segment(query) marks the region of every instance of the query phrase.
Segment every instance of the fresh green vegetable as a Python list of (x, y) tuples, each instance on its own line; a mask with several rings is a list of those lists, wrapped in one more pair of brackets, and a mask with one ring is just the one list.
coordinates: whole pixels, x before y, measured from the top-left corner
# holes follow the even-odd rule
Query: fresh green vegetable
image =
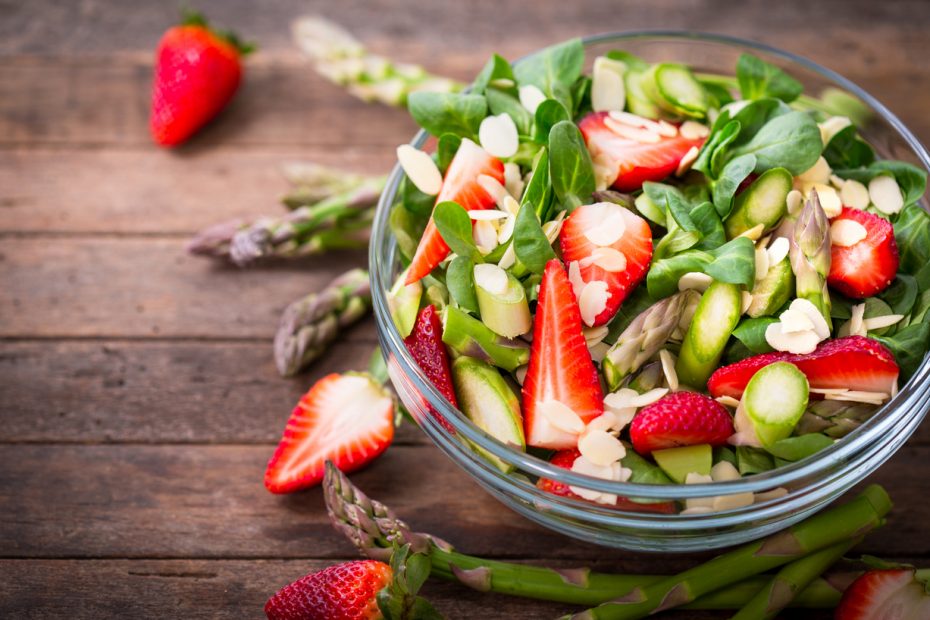
[(732, 239), (760, 224), (767, 230), (774, 228), (787, 214), (786, 197), (792, 189), (793, 177), (785, 168), (773, 168), (766, 171), (735, 199), (733, 207), (724, 224), (728, 238)]
[(423, 291), (423, 284), (419, 281), (405, 286), (406, 270), (399, 275), (388, 295), (388, 303), (393, 321), (401, 336), (405, 338), (411, 333), (415, 324)]
[(791, 299), (795, 292), (795, 278), (789, 258), (786, 258), (770, 267), (765, 277), (756, 282), (751, 292), (752, 298), (747, 314), (751, 317), (756, 318), (773, 315)]
[(684, 65), (669, 63), (659, 63), (651, 67), (642, 77), (640, 82), (643, 93), (654, 103), (668, 112), (688, 117), (702, 118), (706, 115), (708, 107), (708, 100), (706, 92), (701, 84), (694, 76), (689, 68)]
[(752, 55), (743, 53), (738, 60), (736, 68), (737, 79), (743, 99), (749, 100), (770, 97), (776, 98), (788, 103), (794, 101), (803, 91), (802, 84), (785, 73), (780, 69)]
[(710, 474), (713, 463), (711, 446), (707, 444), (698, 444), (700, 445), (687, 446), (653, 451), (652, 455), (656, 462), (671, 479), (680, 484), (685, 483), (688, 473), (695, 473), (706, 476)]
[[(494, 265), (476, 265), (474, 269), (476, 295), (482, 321), (492, 331), (507, 338), (512, 338), (528, 332), (531, 328), (532, 322), (525, 291), (520, 281), (511, 274)], [(489, 282), (482, 277), (482, 271), (498, 271), (497, 277), (506, 278), (506, 287), (501, 291), (488, 289)]]
[(724, 166), (718, 179), (713, 185), (713, 200), (714, 206), (721, 218), (727, 218), (732, 210), (733, 199), (739, 187), (743, 182), (752, 173), (756, 166), (756, 157), (752, 154), (747, 154), (731, 160)]
[(794, 462), (808, 457), (833, 444), (834, 440), (827, 436), (819, 433), (810, 433), (791, 437), (787, 437), (774, 442), (766, 448), (773, 456), (786, 461)]
[(704, 273), (722, 282), (741, 285), (751, 287), (755, 279), (755, 249), (752, 241), (744, 237), (739, 237), (711, 251), (689, 250), (668, 258), (654, 260), (647, 275), (646, 283), (649, 294), (652, 298), (657, 299), (673, 294), (678, 288), (679, 281), (684, 274), (691, 272)]
[(869, 166), (875, 159), (874, 151), (870, 145), (859, 137), (856, 126), (850, 125), (835, 134), (824, 148), (823, 156), (832, 169), (851, 169)]
[(459, 307), (474, 314), (478, 313), (479, 309), (473, 274), (475, 265), (471, 259), (464, 256), (457, 256), (448, 264), (446, 275), (446, 285), (451, 297)]
[(588, 203), (595, 188), (595, 181), (593, 167), (590, 156), (581, 133), (575, 124), (569, 121), (562, 121), (555, 124), (550, 131), (548, 150), (551, 183), (555, 195), (566, 209), (570, 211), (583, 204)]
[(749, 318), (742, 320), (733, 332), (733, 337), (740, 341), (751, 353), (756, 354), (767, 353), (773, 350), (765, 338), (765, 332), (768, 326), (779, 321), (773, 317), (765, 316), (757, 318)]
[(809, 300), (820, 310), (829, 326), (832, 324), (830, 295), (827, 287), (826, 278), (830, 271), (831, 257), (831, 246), (828, 219), (821, 206), (815, 190), (802, 208), (794, 227), (793, 234), (789, 236), (791, 266), (796, 278), (796, 297)]
[(739, 471), (742, 476), (768, 471), (775, 468), (774, 458), (768, 452), (763, 449), (749, 446), (738, 446), (736, 449), (736, 457)]
[(437, 137), (447, 133), (469, 138), (475, 139), (481, 122), (487, 114), (487, 102), (485, 97), (477, 94), (443, 93), (422, 91), (411, 93), (408, 99), (408, 111), (417, 123), (429, 133)]
[[(584, 63), (584, 48), (580, 39), (573, 39), (562, 43), (551, 46), (523, 59), (513, 67), (514, 75), (520, 85), (532, 85), (538, 87), (547, 97), (559, 99), (569, 93), (571, 85), (575, 83), (581, 75)], [(566, 107), (571, 110), (571, 105)]]
[(771, 452), (777, 456), (771, 449), (777, 442), (790, 436), (795, 426), (804, 413), (808, 403), (809, 385), (806, 376), (792, 364), (785, 362), (775, 362), (757, 371), (747, 385), (736, 418), (737, 433), (751, 433)]
[(529, 346), (521, 340), (505, 338), (495, 333), (482, 322), (458, 308), (451, 306), (444, 309), (442, 341), (459, 355), (475, 358), (511, 372), (520, 366), (527, 364), (529, 360)]
[(737, 285), (720, 282), (714, 282), (702, 296), (683, 342), (676, 367), (677, 374), (681, 382), (692, 387), (703, 388), (718, 364), (730, 335), (737, 324), (741, 313), (741, 292)]
[(472, 221), (463, 207), (453, 201), (445, 201), (436, 205), (433, 214), (433, 220), (443, 239), (450, 249), (459, 256), (468, 258), (475, 263), (483, 263), (483, 258), (474, 241), (472, 229)]
[(551, 245), (542, 230), (539, 220), (532, 204), (528, 202), (522, 205), (516, 217), (513, 239), (513, 246), (517, 259), (531, 272), (541, 274), (544, 270), (547, 262), (556, 257)]
[(823, 149), (819, 128), (810, 115), (796, 110), (772, 118), (746, 143), (732, 149), (731, 157), (736, 157), (747, 154), (754, 154), (756, 158), (756, 172), (763, 172), (770, 169), (781, 167), (786, 169), (793, 175), (801, 174), (815, 164)]

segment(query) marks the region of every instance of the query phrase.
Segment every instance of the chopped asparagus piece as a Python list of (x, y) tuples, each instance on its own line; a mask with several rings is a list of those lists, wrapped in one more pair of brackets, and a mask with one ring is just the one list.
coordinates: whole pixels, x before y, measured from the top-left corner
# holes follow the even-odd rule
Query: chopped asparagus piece
[(702, 118), (707, 114), (708, 102), (706, 91), (693, 75), (689, 68), (683, 65), (670, 63), (659, 63), (651, 67), (643, 77), (641, 83), (643, 92), (647, 95), (650, 100), (666, 111), (678, 115), (697, 118)]
[[(789, 437), (803, 414), (808, 404), (809, 386), (806, 376), (793, 364), (786, 362), (777, 362), (761, 368), (747, 384), (740, 409), (744, 411), (753, 430), (763, 446), (769, 446), (782, 439)], [(737, 419), (738, 432), (745, 431), (740, 426), (739, 415)]]
[(714, 282), (703, 295), (699, 303), (682, 345), (676, 369), (680, 382), (695, 388), (703, 388), (710, 376), (716, 368), (728, 341), (740, 318), (742, 306), (741, 290), (738, 285), (720, 282)]
[(789, 260), (786, 258), (769, 268), (768, 272), (764, 278), (756, 282), (752, 292), (752, 300), (746, 314), (753, 318), (772, 315), (789, 301), (794, 294), (795, 284), (795, 278)]
[(765, 172), (744, 191), (735, 198), (733, 210), (725, 222), (725, 230), (728, 238), (732, 239), (760, 224), (767, 230), (777, 225), (787, 213), (787, 204), (786, 199), (793, 186), (793, 177), (785, 168), (773, 168)]
[(449, 305), (443, 312), (443, 341), (457, 354), (476, 358), (512, 372), (518, 367), (529, 362), (529, 346), (521, 340), (505, 338), (493, 332), (485, 324), (458, 308)]
[(705, 476), (710, 475), (712, 467), (712, 447), (708, 444), (693, 445), (654, 451), (652, 455), (660, 467), (677, 483), (685, 483), (688, 473), (697, 473)]
[(512, 338), (528, 332), (533, 326), (525, 291), (520, 281), (511, 274), (492, 264), (475, 265), (475, 287), (481, 319), (489, 329), (502, 336)]
[(406, 270), (398, 276), (395, 283), (388, 293), (388, 305), (390, 309), (392, 319), (401, 336), (405, 338), (412, 332), (417, 316), (421, 297), (424, 290), (420, 281), (405, 286)]

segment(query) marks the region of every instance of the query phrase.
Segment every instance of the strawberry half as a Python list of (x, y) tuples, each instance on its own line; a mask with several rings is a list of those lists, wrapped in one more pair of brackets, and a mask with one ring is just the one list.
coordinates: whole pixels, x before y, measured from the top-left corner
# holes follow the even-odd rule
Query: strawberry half
[[(465, 137), (461, 143), (447, 170), (435, 204), (447, 201), (455, 201), (467, 211), (488, 209), (495, 205), (495, 199), (478, 184), (477, 178), (484, 173), (504, 185), (504, 167), (502, 162), (489, 154), (481, 147)], [(427, 225), (407, 273), (406, 284), (412, 284), (429, 274), (449, 253), (450, 249), (443, 239), (431, 218)]]
[(365, 465), (381, 454), (391, 444), (394, 434), (392, 397), (368, 375), (351, 373), (341, 374), (333, 373), (319, 380), (301, 399), (289, 418), (281, 440), (267, 467), (264, 480), (266, 488), (273, 493), (288, 493), (316, 485), (323, 479), (325, 462), (330, 459), (342, 472), (351, 472)]
[(899, 264), (899, 253), (895, 238), (892, 224), (887, 220), (877, 215), (845, 206), (840, 214), (831, 220), (831, 225), (844, 220), (856, 222), (866, 229), (866, 237), (854, 245), (847, 247), (831, 245), (831, 264), (828, 279), (828, 284), (846, 296), (857, 299), (863, 299), (874, 295), (886, 289), (896, 277)]
[(837, 620), (925, 620), (930, 617), (930, 597), (927, 593), (926, 586), (915, 578), (915, 570), (911, 568), (870, 570), (855, 580), (845, 591), (833, 617)]
[(662, 181), (676, 171), (682, 159), (692, 147), (701, 148), (704, 139), (689, 139), (679, 135), (672, 137), (660, 136), (657, 142), (643, 142), (622, 136), (610, 129), (605, 122), (609, 112), (593, 112), (582, 119), (578, 126), (583, 135), (592, 158), (596, 165), (617, 171), (611, 184), (617, 190), (627, 192), (639, 190), (645, 181)]
[[(607, 297), (605, 306), (598, 311), (599, 302), (593, 311), (583, 308), (582, 317), (589, 326), (605, 325), (616, 314), (625, 298), (642, 280), (648, 271), (653, 249), (651, 228), (644, 219), (616, 204), (605, 202), (579, 206), (566, 219), (560, 233), (560, 242), (563, 259), (568, 267), (571, 280), (578, 302), (593, 303), (584, 299), (582, 281), (585, 285), (595, 281), (606, 282)], [(573, 271), (577, 268), (580, 275), (580, 281)]]
[[(452, 382), (447, 350), (441, 338), (442, 332), (442, 322), (433, 305), (428, 305), (421, 310), (411, 334), (406, 338), (404, 342), (414, 359), (433, 384), (453, 406), (458, 406)], [(454, 432), (453, 428), (440, 414), (430, 407), (431, 414), (450, 432)]]
[(376, 600), (376, 594), (391, 583), (393, 574), (391, 567), (382, 562), (371, 560), (359, 560), (335, 565), (307, 575), (281, 589), (266, 602), (264, 610), (268, 620), (371, 620), (383, 618)]
[(785, 361), (793, 364), (806, 375), (812, 389), (844, 389), (892, 394), (896, 386), (899, 370), (893, 355), (885, 346), (873, 339), (861, 336), (851, 336), (822, 342), (813, 353), (800, 355), (783, 352), (775, 352), (752, 356), (734, 364), (719, 368), (708, 380), (708, 390), (714, 397), (727, 396), (739, 399), (752, 376), (764, 366), (779, 361)]
[(721, 404), (703, 394), (682, 391), (669, 394), (638, 412), (631, 422), (630, 435), (633, 446), (638, 454), (647, 455), (656, 450), (702, 444), (725, 445), (729, 437), (735, 433), (731, 415)]
[(539, 407), (550, 401), (558, 401), (573, 411), (585, 423), (603, 413), (603, 397), (597, 374), (582, 332), (581, 315), (565, 271), (558, 259), (552, 259), (547, 264), (541, 281), (528, 369), (522, 390), (525, 436), (528, 445), (553, 449), (575, 448), (577, 444), (577, 435), (557, 428)]
[[(618, 497), (615, 506), (619, 510), (638, 512), (650, 512), (664, 514), (674, 514), (677, 506), (672, 501), (649, 503), (634, 502), (624, 497)], [(571, 491), (568, 485), (551, 479), (541, 478), (537, 481), (537, 487), (542, 490), (555, 495), (587, 501)], [(566, 469), (571, 469), (574, 462), (581, 454), (577, 449), (570, 449), (557, 452), (549, 459), (550, 464)]]
[(185, 141), (220, 112), (230, 101), (238, 88), (242, 74), (240, 57), (252, 51), (252, 46), (243, 43), (231, 33), (218, 33), (210, 29), (202, 15), (193, 12), (186, 14), (183, 23), (170, 29), (163, 35), (156, 52), (155, 70), (151, 104), (150, 131), (155, 142), (163, 146), (175, 146)]

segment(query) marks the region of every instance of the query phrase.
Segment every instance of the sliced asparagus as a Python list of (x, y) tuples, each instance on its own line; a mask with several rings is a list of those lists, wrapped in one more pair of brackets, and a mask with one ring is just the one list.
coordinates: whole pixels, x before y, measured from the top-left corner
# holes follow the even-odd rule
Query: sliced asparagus
[(392, 319), (401, 336), (405, 338), (411, 333), (415, 324), (421, 298), (423, 294), (423, 288), (421, 280), (405, 286), (406, 270), (401, 273), (388, 293), (387, 298)]
[(877, 407), (869, 404), (829, 400), (811, 401), (808, 408), (796, 426), (795, 433), (799, 435), (811, 433), (822, 433), (833, 438), (841, 438), (857, 428), (877, 411)]
[(481, 319), (487, 327), (496, 333), (507, 338), (513, 338), (528, 332), (533, 326), (525, 290), (520, 282), (510, 273), (493, 264), (479, 264), (474, 267), (475, 288)]
[(790, 261), (786, 258), (771, 266), (765, 276), (755, 283), (752, 292), (752, 300), (747, 311), (748, 316), (755, 318), (772, 315), (792, 298), (795, 290), (795, 280)]
[(505, 338), (495, 333), (484, 324), (457, 307), (449, 306), (443, 311), (443, 341), (457, 354), (476, 358), (512, 372), (518, 367), (527, 364), (529, 360), (529, 345), (521, 340)]
[(694, 76), (689, 68), (683, 65), (670, 63), (659, 63), (651, 67), (644, 75), (641, 81), (642, 89), (649, 99), (663, 109), (674, 114), (697, 118), (701, 118), (706, 115), (708, 107), (706, 91)]
[(828, 326), (832, 326), (831, 315), (831, 304), (826, 279), (829, 273), (831, 264), (831, 252), (830, 227), (828, 219), (820, 204), (816, 190), (812, 190), (808, 199), (803, 206), (789, 238), (791, 267), (796, 277), (796, 287), (797, 297), (809, 300), (822, 312)]
[(736, 415), (736, 429), (738, 433), (752, 433), (764, 446), (768, 446), (780, 440), (790, 436), (808, 404), (809, 386), (806, 376), (793, 364), (786, 362), (776, 362), (758, 370), (748, 383)]
[(703, 388), (710, 376), (716, 368), (726, 345), (741, 316), (742, 304), (741, 288), (737, 285), (715, 281), (703, 294), (682, 345), (676, 368), (679, 380), (683, 383), (694, 388)]
[(773, 168), (765, 172), (744, 191), (736, 197), (732, 211), (725, 221), (726, 238), (732, 239), (761, 224), (766, 231), (776, 226), (787, 213), (786, 197), (792, 189), (793, 176), (785, 168)]

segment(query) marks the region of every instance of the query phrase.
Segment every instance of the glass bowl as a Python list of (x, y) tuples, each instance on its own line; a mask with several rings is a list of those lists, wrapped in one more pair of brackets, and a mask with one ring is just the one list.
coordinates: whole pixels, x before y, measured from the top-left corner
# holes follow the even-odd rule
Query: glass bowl
[[(401, 269), (396, 242), (388, 226), (389, 213), (396, 200), (402, 173), (398, 165), (393, 170), (379, 204), (374, 223), (369, 256), (374, 311), (379, 337), (393, 384), (406, 407), (433, 442), (493, 496), (526, 518), (566, 535), (605, 546), (653, 552), (682, 552), (712, 549), (756, 539), (793, 524), (817, 512), (873, 472), (902, 446), (926, 415), (930, 401), (930, 361), (926, 358), (908, 384), (866, 423), (830, 447), (809, 458), (775, 470), (733, 481), (688, 485), (653, 485), (608, 481), (574, 473), (506, 445), (486, 434), (441, 396), (409, 354), (391, 318), (386, 294)], [(633, 32), (594, 36), (584, 40), (588, 68), (595, 57), (617, 47), (653, 61), (684, 61), (700, 72), (733, 75), (738, 55), (748, 51), (782, 68), (805, 85), (805, 93), (817, 95), (830, 87), (856, 96), (871, 109), (875, 118), (861, 132), (883, 158), (903, 160), (930, 169), (930, 156), (911, 132), (880, 102), (842, 76), (811, 61), (771, 47), (724, 36), (681, 32)], [(624, 510), (543, 492), (534, 483), (539, 477), (606, 493), (661, 502), (780, 490), (745, 507), (700, 514), (662, 514)], [(481, 455), (476, 447), (514, 468), (507, 475)], [(427, 141), (427, 135), (420, 131), (411, 143), (419, 148)], [(446, 426), (436, 421), (439, 416), (447, 422)]]

